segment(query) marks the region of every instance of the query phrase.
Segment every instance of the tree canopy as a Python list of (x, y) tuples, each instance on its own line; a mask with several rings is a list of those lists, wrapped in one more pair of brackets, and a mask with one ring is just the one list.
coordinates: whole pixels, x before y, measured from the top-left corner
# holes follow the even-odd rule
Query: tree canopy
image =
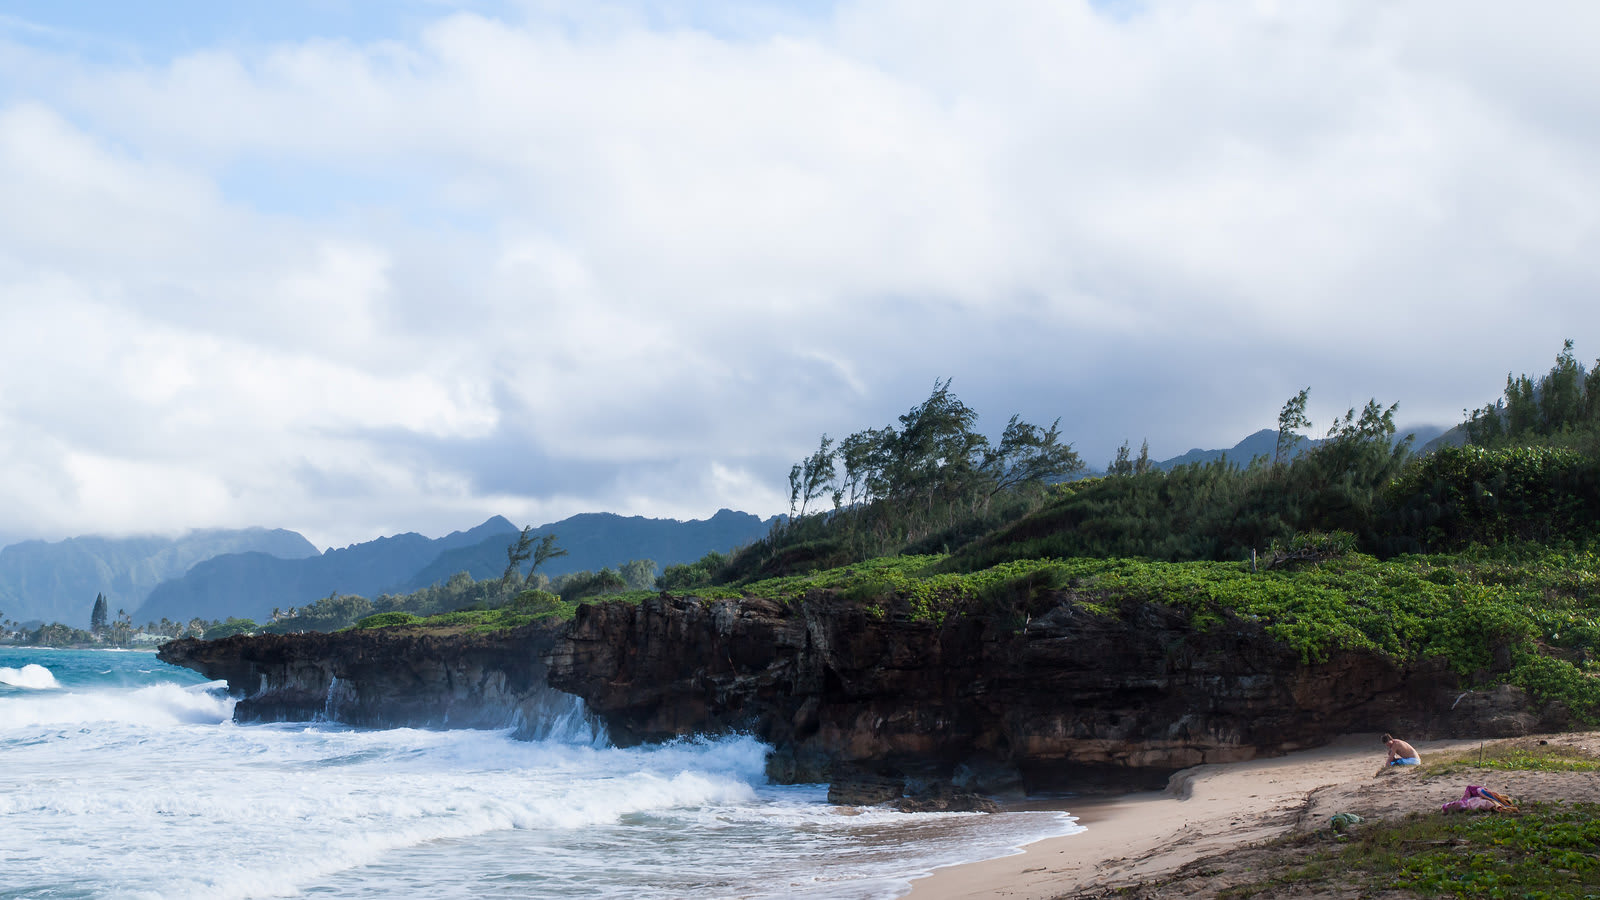
[(1508, 375), (1504, 395), (1493, 403), (1469, 412), (1465, 427), (1469, 442), (1491, 448), (1534, 444), (1578, 447), (1593, 453), (1600, 445), (1600, 359), (1589, 369), (1577, 362), (1573, 352), (1573, 340), (1565, 341), (1550, 371), (1536, 379), (1526, 374), (1519, 376)]

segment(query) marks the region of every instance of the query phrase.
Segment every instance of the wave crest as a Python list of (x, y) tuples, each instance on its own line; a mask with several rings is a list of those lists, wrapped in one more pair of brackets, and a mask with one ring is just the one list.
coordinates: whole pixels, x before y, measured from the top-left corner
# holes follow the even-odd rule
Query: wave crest
[(38, 690), (56, 689), (60, 686), (53, 674), (48, 668), (38, 664), (30, 663), (19, 668), (0, 667), (0, 683), (23, 688)]
[[(0, 700), (0, 728), (7, 728), (101, 722), (118, 722), (142, 724), (218, 724), (231, 720), (234, 701), (217, 688), (226, 682), (214, 682), (185, 688), (175, 684), (159, 684), (131, 690), (112, 690), (59, 694), (42, 697), (21, 696)], [(42, 668), (32, 664), (22, 669)]]

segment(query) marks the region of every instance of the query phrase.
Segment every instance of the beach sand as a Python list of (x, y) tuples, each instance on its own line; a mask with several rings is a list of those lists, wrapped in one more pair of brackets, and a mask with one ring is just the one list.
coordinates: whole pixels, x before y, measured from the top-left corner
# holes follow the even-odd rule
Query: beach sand
[[(914, 882), (906, 900), (949, 900), (996, 897), (1043, 900), (1147, 881), (1173, 872), (1194, 860), (1210, 857), (1296, 830), (1319, 826), (1333, 812), (1360, 808), (1371, 812), (1423, 810), (1459, 796), (1462, 786), (1451, 783), (1425, 784), (1400, 768), (1385, 770), (1385, 750), (1377, 733), (1345, 736), (1323, 747), (1255, 761), (1197, 766), (1174, 774), (1165, 791), (1130, 795), (1113, 800), (1066, 806), (1088, 830), (1034, 843), (1017, 855), (940, 869)], [(1426, 762), (1431, 753), (1479, 747), (1479, 740), (1413, 741)], [(1600, 742), (1600, 734), (1568, 737)]]

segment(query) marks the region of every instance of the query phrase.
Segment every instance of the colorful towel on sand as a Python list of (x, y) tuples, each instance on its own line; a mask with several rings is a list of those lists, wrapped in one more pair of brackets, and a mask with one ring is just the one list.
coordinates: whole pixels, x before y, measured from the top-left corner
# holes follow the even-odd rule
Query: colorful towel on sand
[(1449, 812), (1480, 810), (1510, 812), (1518, 812), (1517, 807), (1510, 798), (1494, 790), (1480, 786), (1468, 785), (1461, 799), (1443, 804), (1442, 811)]

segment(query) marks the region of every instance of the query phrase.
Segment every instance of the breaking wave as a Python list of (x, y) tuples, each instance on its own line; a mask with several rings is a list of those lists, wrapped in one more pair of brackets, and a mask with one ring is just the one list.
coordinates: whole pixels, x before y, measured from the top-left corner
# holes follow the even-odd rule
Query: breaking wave
[(60, 686), (49, 669), (39, 664), (27, 664), (20, 668), (0, 667), (0, 683), (17, 687), (38, 690), (54, 689)]

